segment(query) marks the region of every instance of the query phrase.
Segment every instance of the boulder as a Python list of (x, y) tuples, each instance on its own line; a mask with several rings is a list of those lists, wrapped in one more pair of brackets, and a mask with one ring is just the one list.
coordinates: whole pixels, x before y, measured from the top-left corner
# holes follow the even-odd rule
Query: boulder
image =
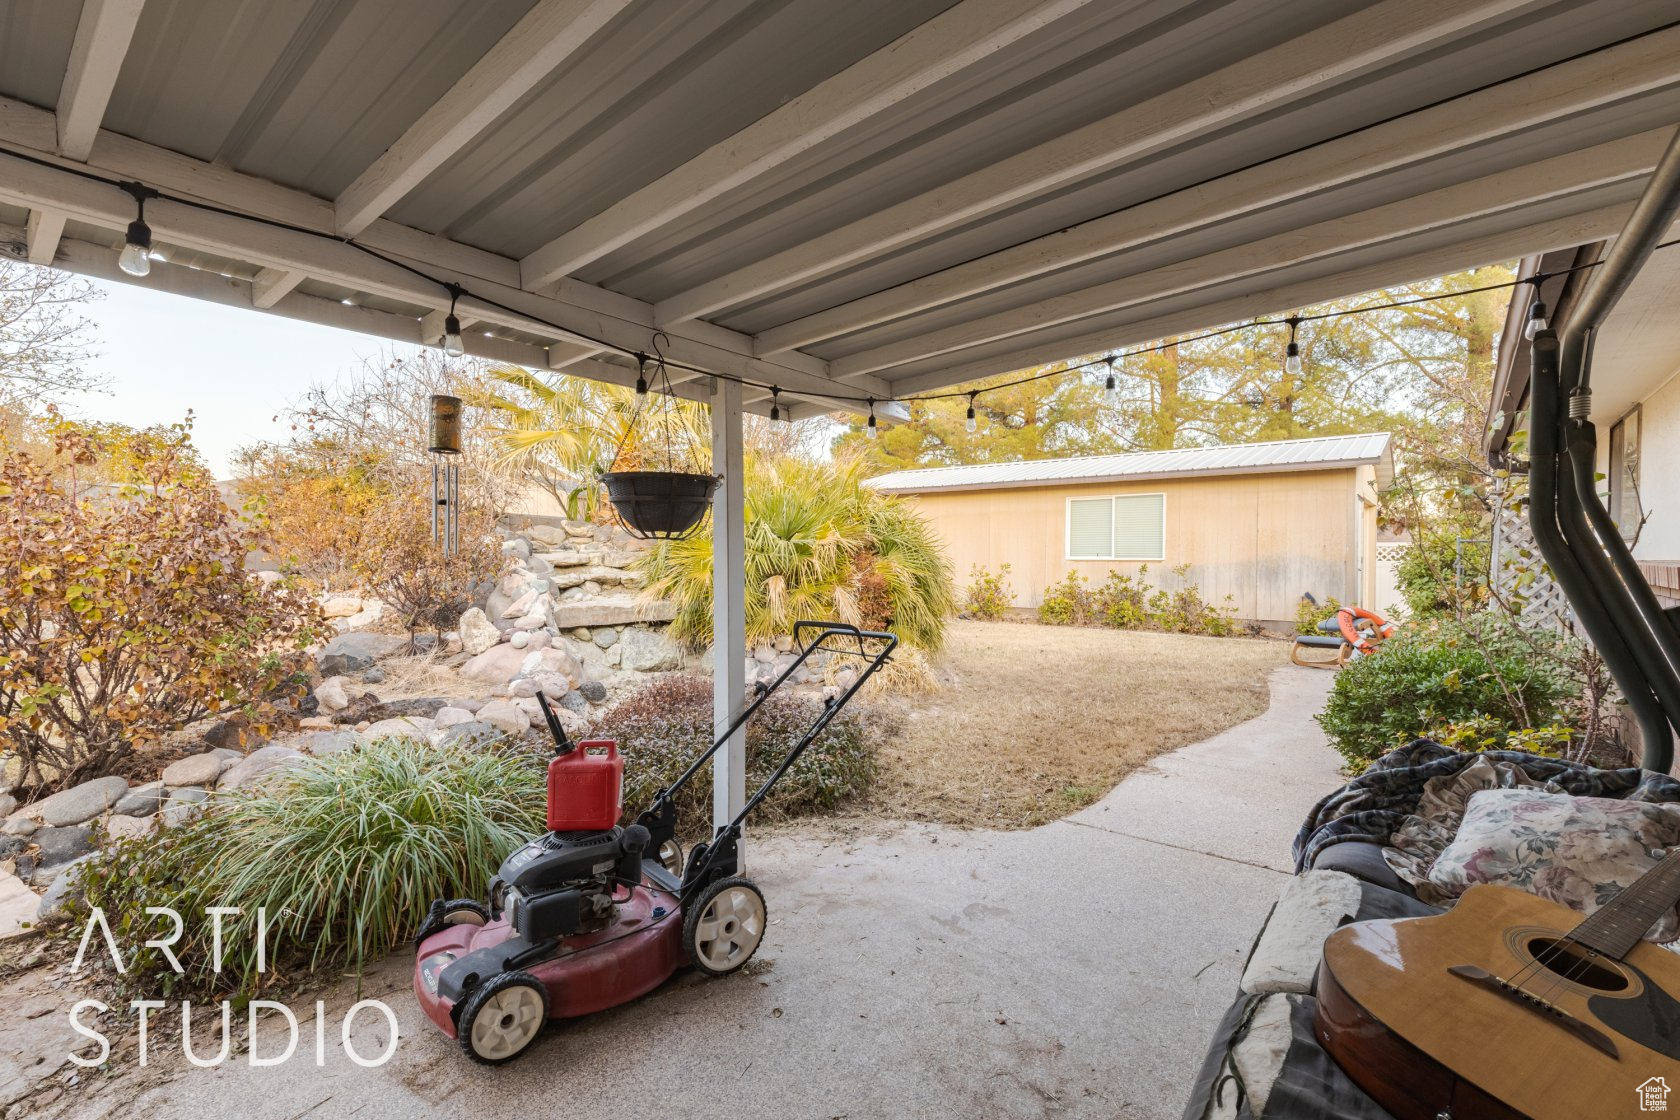
[(83, 825), (60, 827), (44, 827), (37, 831), (31, 839), (38, 849), (37, 862), (37, 877), (44, 871), (50, 877), (66, 865), (95, 850), (92, 828)]
[(204, 805), (209, 797), (209, 791), (196, 787), (171, 790), (164, 801), (158, 816), (160, 827), (178, 827), (203, 811)]
[(453, 706), (446, 706), (438, 710), (433, 718), (434, 728), (442, 729), (473, 721), (475, 713), (465, 708)]
[(309, 753), (316, 757), (329, 757), (360, 745), (365, 738), (353, 730), (316, 731), (303, 741)]
[(606, 701), (608, 692), (604, 683), (598, 680), (586, 680), (577, 687), (577, 693), (590, 703), (598, 704)]
[(350, 616), (332, 620), (332, 624), (337, 631), (342, 632), (353, 631), (370, 625), (378, 621), (384, 614), (384, 604), (378, 600), (364, 600), (362, 610)]
[(500, 631), (490, 621), (485, 612), (474, 606), (463, 613), (459, 623), (459, 631), (462, 651), (472, 655), (482, 653), (500, 642)]
[(0, 835), (26, 837), (31, 835), (39, 829), (39, 824), (24, 813), (19, 812), (8, 817), (4, 825), (0, 827)]
[(424, 697), (385, 701), (366, 710), (363, 714), (366, 719), (374, 722), (397, 718), (429, 718), (448, 703), (447, 697)]
[(559, 700), (574, 688), (573, 683), (565, 674), (545, 671), (540, 671), (534, 674), (514, 680), (510, 687), (510, 693), (514, 698), (535, 697), (539, 692), (547, 695), (552, 699)]
[(476, 714), (476, 722), (487, 723), (507, 734), (521, 735), (530, 727), (530, 721), (526, 712), (511, 702), (503, 701), (493, 701), (484, 705)]
[(525, 649), (530, 645), (532, 636), (530, 632), (517, 629), (509, 635), (509, 644), (516, 649)]
[(331, 730), (334, 726), (334, 722), (330, 717), (317, 715), (303, 718), (299, 722), (299, 729), (303, 731), (316, 731)]
[(370, 719), (368, 713), (381, 707), (383, 703), (375, 693), (364, 692), (359, 696), (352, 698), (345, 708), (333, 713), (332, 718), (335, 724), (356, 724)]
[[(376, 684), (385, 681), (385, 672), (376, 665), (374, 668), (364, 671), (361, 676), (363, 682), (369, 684)], [(417, 635), (417, 641), (421, 638), (426, 638), (431, 637), (426, 635)]]
[(14, 936), (39, 919), (40, 899), (15, 874), (0, 874), (0, 939)]
[(773, 646), (766, 644), (759, 644), (754, 650), (752, 655), (755, 660), (761, 663), (768, 664), (773, 662), (776, 658), (776, 652)]
[(508, 736), (508, 732), (490, 723), (478, 719), (454, 725), (442, 730), (437, 744), (446, 747), (457, 746), (471, 748), (481, 748), (488, 747), (503, 741)]
[(535, 611), (515, 620), (513, 624), (514, 631), (537, 631), (547, 625), (548, 620), (547, 611)]
[(591, 522), (569, 519), (562, 521), (561, 526), (568, 538), (581, 539), (593, 539), (595, 535), (595, 528)]
[(361, 672), (373, 667), (376, 658), (392, 655), (407, 645), (407, 639), (401, 636), (371, 633), (366, 631), (353, 631), (339, 634), (326, 643), (317, 656), (318, 668), (323, 677), (338, 676)]
[(624, 631), (616, 648), (620, 651), (620, 663), (623, 669), (644, 672), (670, 671), (680, 668), (682, 660), (681, 649), (677, 644), (662, 633), (644, 629), (633, 628)]
[(24, 811), (27, 815), (49, 827), (80, 824), (102, 814), (128, 792), (128, 783), (123, 777), (112, 775), (94, 779), (58, 793), (26, 807)]
[(166, 786), (204, 786), (213, 784), (222, 771), (222, 758), (214, 752), (206, 752), (175, 761), (164, 769), (161, 776)]
[(161, 780), (134, 787), (112, 805), (113, 814), (134, 817), (149, 817), (157, 812), (161, 804), (166, 788), (165, 783)]
[(481, 708), (486, 701), (480, 698), (463, 697), (450, 700), (448, 706), (462, 709), (468, 712), (475, 713)]
[(218, 789), (236, 789), (248, 787), (264, 779), (277, 769), (298, 764), (306, 756), (292, 748), (274, 744), (259, 748), (228, 769), (221, 777), (218, 783)]
[(333, 596), (324, 600), (321, 605), (322, 615), (329, 620), (345, 618), (358, 614), (363, 610), (362, 600), (358, 597), (346, 596)]
[(508, 607), (502, 612), (502, 617), (506, 618), (515, 619), (530, 613), (537, 603), (538, 593), (535, 589), (527, 589), (510, 603)]
[(59, 870), (36, 904), (35, 922), (48, 923), (59, 919), (65, 906), (81, 895), (81, 872), (87, 863), (98, 858), (98, 853), (88, 853), (72, 861)]
[(539, 649), (548, 648), (552, 643), (552, 636), (546, 628), (529, 633), (527, 649)]
[(325, 678), (314, 690), (315, 698), (323, 709), (330, 711), (340, 711), (351, 702), (346, 687), (345, 677), (340, 676)]
[(528, 591), (529, 573), (517, 570), (513, 570), (503, 575), (497, 583), (496, 590), (506, 597), (511, 601), (516, 600)]
[(380, 720), (371, 724), (361, 735), (370, 740), (395, 737), (424, 738), (435, 729), (435, 722), (429, 717), (395, 717)]
[(510, 645), (502, 644), (479, 653), (460, 667), (460, 674), (469, 679), (483, 681), (495, 684), (503, 684), (520, 673), (522, 663), (527, 655), (526, 651), (514, 648)]
[(528, 653), (520, 664), (519, 673), (524, 676), (532, 676), (542, 673), (558, 674), (568, 680), (567, 688), (575, 687), (582, 679), (582, 668), (577, 658), (565, 650), (551, 648)]
[(265, 740), (255, 730), (249, 727), (242, 716), (229, 719), (216, 721), (203, 734), (203, 740), (212, 748), (235, 749), (258, 746)]
[(548, 547), (557, 547), (569, 539), (565, 531), (556, 526), (544, 524), (534, 524), (525, 529), (525, 535), (531, 542)]
[(17, 805), (17, 798), (9, 793), (0, 793), (0, 817), (4, 817), (10, 815), (15, 809)]
[(113, 814), (105, 822), (106, 834), (113, 842), (141, 837), (153, 832), (157, 823), (155, 815), (137, 816)]
[(563, 631), (578, 627), (621, 626), (639, 622), (669, 622), (676, 617), (676, 605), (665, 601), (645, 601), (633, 595), (623, 594), (578, 602), (568, 602), (557, 605), (554, 610), (555, 627)]
[(577, 689), (566, 692), (558, 698), (558, 702), (561, 707), (582, 716), (587, 716), (589, 704), (586, 698)]
[(612, 627), (600, 627), (593, 630), (591, 634), (591, 639), (595, 645), (604, 650), (611, 647), (619, 641), (619, 631)]
[(503, 553), (521, 560), (528, 560), (531, 555), (531, 546), (529, 540), (522, 537), (515, 537), (502, 542), (501, 547)]

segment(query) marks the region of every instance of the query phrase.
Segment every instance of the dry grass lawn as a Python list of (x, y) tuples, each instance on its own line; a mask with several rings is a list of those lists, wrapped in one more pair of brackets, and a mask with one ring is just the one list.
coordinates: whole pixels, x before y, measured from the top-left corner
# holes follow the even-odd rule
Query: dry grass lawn
[(1261, 713), (1267, 705), (1267, 675), (1287, 661), (1287, 644), (1276, 640), (1220, 638), (1012, 623), (955, 622), (934, 671), (943, 684), (940, 690), (895, 701), (903, 726), (881, 743), (882, 774), (872, 806), (883, 815), (995, 828), (1028, 827), (1061, 817), (1102, 797), (1126, 774), (1159, 753), (1195, 742)]

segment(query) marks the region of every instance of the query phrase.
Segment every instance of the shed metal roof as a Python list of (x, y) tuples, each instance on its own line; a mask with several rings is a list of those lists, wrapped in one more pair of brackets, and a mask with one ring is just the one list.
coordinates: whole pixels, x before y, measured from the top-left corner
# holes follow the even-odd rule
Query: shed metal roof
[(1233, 445), (906, 470), (875, 477), (868, 484), (888, 493), (917, 493), (1215, 475), (1258, 474), (1375, 465), (1379, 489), (1393, 481), (1389, 433), (1370, 433)]
[[(765, 412), (773, 385), (793, 416), (895, 398), (1603, 237), (1618, 229), (1680, 115), (1680, 25), (1673, 0), (487, 0), (9, 0), (0, 6), (0, 251), (100, 277), (414, 342), (437, 342), (448, 293), (410, 267), (488, 298), (462, 300), (470, 353), (624, 383), (635, 379), (628, 357), (663, 332), (667, 357), (748, 383), (748, 407)], [(136, 181), (222, 208), (218, 214), (159, 199), (146, 207), (161, 261), (139, 282), (114, 267), (133, 204), (117, 181)], [(706, 398), (705, 376), (682, 373), (678, 393)]]

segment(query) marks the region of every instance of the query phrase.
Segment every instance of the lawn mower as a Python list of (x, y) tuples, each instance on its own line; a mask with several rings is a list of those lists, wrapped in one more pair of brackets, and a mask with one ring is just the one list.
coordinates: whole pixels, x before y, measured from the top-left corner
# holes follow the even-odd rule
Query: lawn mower
[[(630, 1001), (654, 989), (685, 964), (713, 977), (734, 973), (750, 960), (765, 934), (767, 911), (760, 888), (739, 873), (743, 821), (871, 676), (885, 664), (899, 641), (892, 633), (867, 631), (841, 623), (800, 621), (794, 626), (795, 660), (771, 684), (761, 684), (743, 712), (632, 824), (620, 826), (623, 760), (612, 740), (569, 741), (549, 700), (539, 694), (539, 704), (557, 751), (547, 770), (547, 832), (509, 854), (490, 883), (487, 898), (434, 901), (416, 937), (415, 993), (428, 1018), (477, 1062), (501, 1065), (526, 1051), (548, 1020), (577, 1017)], [(818, 651), (860, 659), (853, 682), (824, 703), (822, 711), (736, 817), (683, 857), (675, 797), (738, 729)]]

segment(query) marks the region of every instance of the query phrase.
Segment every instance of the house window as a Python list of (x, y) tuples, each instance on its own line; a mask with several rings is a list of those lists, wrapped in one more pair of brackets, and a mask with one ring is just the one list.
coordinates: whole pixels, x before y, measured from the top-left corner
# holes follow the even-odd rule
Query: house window
[(1071, 560), (1088, 559), (1142, 561), (1164, 560), (1165, 494), (1155, 493), (1084, 499), (1070, 499), (1068, 503), (1066, 558)]
[(1631, 542), (1638, 532), (1643, 515), (1639, 492), (1640, 424), (1641, 410), (1637, 407), (1612, 426), (1610, 433), (1608, 474), (1610, 491), (1609, 511), (1627, 541)]

